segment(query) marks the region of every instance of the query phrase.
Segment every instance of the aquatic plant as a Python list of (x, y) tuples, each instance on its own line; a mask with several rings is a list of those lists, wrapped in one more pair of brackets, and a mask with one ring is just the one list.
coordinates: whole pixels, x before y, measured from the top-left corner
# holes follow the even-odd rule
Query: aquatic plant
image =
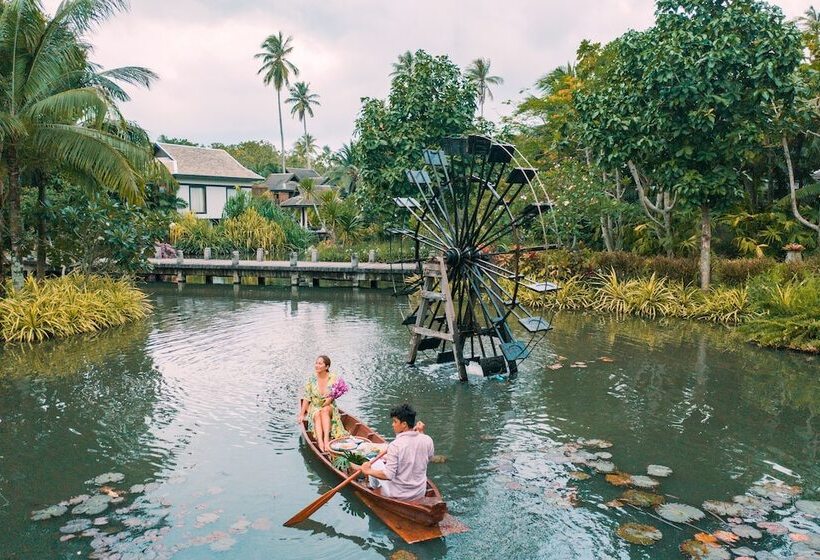
[(135, 288), (129, 279), (114, 279), (106, 277), (71, 274), (60, 278), (38, 281), (30, 276), (19, 291), (8, 285), (5, 299), (0, 299), (0, 339), (10, 342), (37, 342), (52, 337), (65, 337), (80, 333), (96, 331), (146, 317), (151, 308), (144, 293)]

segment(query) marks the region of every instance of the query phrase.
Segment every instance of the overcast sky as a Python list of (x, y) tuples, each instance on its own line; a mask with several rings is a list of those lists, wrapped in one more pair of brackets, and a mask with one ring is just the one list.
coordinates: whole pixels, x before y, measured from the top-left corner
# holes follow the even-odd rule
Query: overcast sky
[[(153, 138), (163, 133), (207, 144), (213, 142), (232, 143), (248, 139), (267, 139), (279, 144), (275, 89), (264, 86), (257, 72), (260, 63), (253, 58), (266, 36), (280, 31), (293, 37), (292, 61), (301, 71), (298, 79), (309, 82), (311, 90), (319, 94), (321, 105), (307, 127), (320, 144), (336, 149), (349, 140), (362, 97), (386, 97), (393, 60), (403, 51), (424, 49), (433, 54), (447, 54), (462, 68), (478, 57), (491, 58), (491, 72), (504, 78), (504, 84), (493, 88), (495, 99), (485, 104), (485, 116), (493, 121), (510, 110), (507, 100), (517, 101), (539, 76), (573, 59), (581, 39), (608, 42), (629, 29), (645, 29), (653, 23), (653, 0), (504, 0), (423, 0), (401, 1), (375, 0), (133, 0), (130, 12), (115, 16), (89, 38), (95, 47), (94, 60), (107, 68), (128, 65), (146, 66), (161, 76), (149, 91), (133, 91), (133, 100), (124, 107), (126, 116), (148, 129)], [(288, 149), (302, 133), (301, 124), (289, 115), (289, 106), (284, 106), (285, 143)], [(776, 0), (789, 18), (797, 17), (812, 5), (812, 0)], [(45, 0), (46, 9), (54, 11), (60, 0)]]

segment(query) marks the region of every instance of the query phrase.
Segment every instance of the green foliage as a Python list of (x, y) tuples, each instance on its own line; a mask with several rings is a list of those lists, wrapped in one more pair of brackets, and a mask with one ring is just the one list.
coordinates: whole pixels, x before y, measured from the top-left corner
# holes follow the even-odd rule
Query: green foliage
[(136, 289), (128, 279), (115, 280), (107, 277), (72, 274), (60, 278), (38, 281), (29, 276), (21, 290), (15, 290), (9, 282), (4, 299), (0, 297), (0, 340), (8, 342), (37, 342), (53, 337), (65, 337), (80, 333), (96, 331), (146, 317), (151, 308), (144, 293)]
[(423, 148), (438, 146), (442, 138), (463, 133), (472, 126), (476, 105), (476, 88), (462, 74), (459, 68), (445, 56), (432, 56), (420, 49), (413, 56), (413, 64), (393, 76), (390, 92), (386, 100), (365, 97), (355, 125), (355, 159), (361, 171), (362, 184), (356, 192), (367, 213), (385, 211), (392, 206), (392, 197), (409, 195), (412, 190), (405, 177), (405, 170), (419, 167)]
[[(46, 255), (51, 266), (57, 268), (64, 266), (69, 270), (77, 269), (86, 273), (132, 273), (147, 269), (147, 257), (152, 256), (155, 241), (165, 239), (170, 224), (177, 216), (177, 198), (173, 193), (152, 185), (148, 187), (145, 204), (131, 204), (115, 195), (80, 187), (55, 177), (48, 185), (45, 217), (49, 225)], [(37, 208), (35, 192), (28, 191), (23, 203), (23, 214), (33, 221)]]
[(155, 140), (159, 143), (174, 144), (179, 145), (195, 147), (200, 147), (201, 145), (185, 138), (172, 137), (162, 134)]
[(208, 246), (218, 254), (238, 250), (245, 254), (251, 253), (260, 247), (273, 256), (282, 256), (287, 240), (285, 232), (279, 224), (263, 216), (254, 205), (248, 205), (239, 214), (223, 219), (216, 227), (208, 220), (201, 220), (189, 212), (181, 216), (175, 223), (171, 224), (170, 233), (171, 243), (188, 255), (201, 255)]
[(269, 142), (264, 140), (248, 140), (234, 144), (211, 143), (212, 148), (225, 150), (241, 164), (247, 168), (264, 177), (272, 173), (277, 173), (281, 172), (281, 155), (277, 149)]
[(755, 315), (741, 330), (749, 339), (765, 346), (780, 348), (787, 348), (816, 353), (820, 352), (820, 315), (817, 311), (820, 307), (820, 276), (812, 275), (802, 279), (792, 277), (788, 278), (787, 269), (773, 271), (766, 275), (760, 276), (750, 283), (750, 291), (752, 295), (752, 305)]
[(766, 258), (758, 258), (754, 259), (720, 259), (716, 261), (715, 266), (716, 279), (723, 284), (735, 286), (744, 284), (751, 278), (759, 275), (772, 268), (776, 264), (773, 260)]

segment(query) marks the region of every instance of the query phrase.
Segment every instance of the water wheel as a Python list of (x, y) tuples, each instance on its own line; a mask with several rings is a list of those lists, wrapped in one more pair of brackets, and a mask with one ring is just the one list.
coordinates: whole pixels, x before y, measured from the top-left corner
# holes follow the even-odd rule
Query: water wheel
[[(461, 379), (466, 380), (467, 365), (477, 362), (484, 376), (517, 372), (517, 363), (528, 356), (533, 346), (551, 327), (547, 320), (530, 312), (519, 297), (523, 289), (543, 295), (557, 289), (556, 284), (528, 279), (520, 268), (522, 255), (547, 250), (547, 213), (551, 205), (536, 173), (512, 145), (476, 135), (443, 139), (441, 149), (423, 151), (423, 167), (406, 171), (406, 177), (419, 196), (395, 198), (396, 205), (410, 215), (409, 225), (394, 230), (414, 242), (417, 274), (410, 290), (415, 301), (404, 323), (410, 327), (412, 337), (408, 363), (414, 364), (419, 351), (436, 350), (438, 363), (455, 362)], [(510, 328), (513, 320), (523, 328)]]

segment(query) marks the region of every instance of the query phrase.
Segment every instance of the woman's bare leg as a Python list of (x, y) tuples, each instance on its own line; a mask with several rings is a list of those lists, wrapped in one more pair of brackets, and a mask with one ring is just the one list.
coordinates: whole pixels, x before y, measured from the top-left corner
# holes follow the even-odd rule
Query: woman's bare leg
[(326, 450), (324, 443), (325, 438), (324, 433), (324, 428), (322, 418), (322, 411), (320, 410), (314, 414), (313, 422), (314, 426), (314, 435), (318, 446), (321, 452), (325, 452)]
[(320, 411), (320, 421), (322, 424), (324, 439), (324, 446), (326, 450), (329, 449), (329, 444), (331, 437), (331, 410), (330, 406), (324, 406)]

